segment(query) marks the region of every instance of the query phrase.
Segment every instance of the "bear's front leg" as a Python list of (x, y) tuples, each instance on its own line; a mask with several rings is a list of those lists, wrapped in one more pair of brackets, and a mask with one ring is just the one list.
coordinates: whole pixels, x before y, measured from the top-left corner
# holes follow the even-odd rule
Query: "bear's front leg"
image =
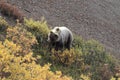
[(64, 47), (62, 42), (56, 42), (55, 50), (58, 51), (58, 50), (62, 50), (63, 48)]

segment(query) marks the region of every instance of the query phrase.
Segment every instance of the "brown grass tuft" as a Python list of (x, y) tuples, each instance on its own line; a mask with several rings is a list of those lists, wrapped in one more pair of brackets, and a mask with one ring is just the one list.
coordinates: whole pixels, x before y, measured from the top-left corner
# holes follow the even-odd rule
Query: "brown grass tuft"
[(5, 1), (0, 0), (0, 5), (1, 13), (8, 16), (12, 16), (13, 18), (17, 19), (21, 22), (22, 22), (24, 18), (24, 14), (19, 10), (19, 8), (14, 5), (12, 5), (8, 3)]

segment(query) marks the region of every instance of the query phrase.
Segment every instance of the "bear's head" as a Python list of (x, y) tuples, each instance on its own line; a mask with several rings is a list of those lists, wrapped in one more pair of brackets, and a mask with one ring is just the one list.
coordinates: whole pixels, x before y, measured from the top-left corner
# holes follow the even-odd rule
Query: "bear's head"
[(46, 41), (51, 42), (57, 42), (59, 40), (60, 36), (60, 32), (61, 32), (59, 28), (60, 27), (56, 27), (50, 31), (48, 35), (48, 40)]

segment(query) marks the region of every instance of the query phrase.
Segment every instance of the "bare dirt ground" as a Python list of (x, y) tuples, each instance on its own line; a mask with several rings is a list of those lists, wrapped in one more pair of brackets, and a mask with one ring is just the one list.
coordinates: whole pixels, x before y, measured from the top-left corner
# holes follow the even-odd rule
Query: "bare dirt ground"
[(47, 20), (49, 25), (54, 26), (66, 26), (72, 30), (75, 33), (81, 36), (85, 39), (92, 39), (92, 38), (98, 41), (104, 45), (106, 49), (107, 50), (109, 51), (118, 58), (120, 59), (120, 0), (6, 0), (10, 3), (19, 7), (25, 14), (28, 18), (32, 18), (36, 20), (40, 20), (41, 17), (44, 16), (46, 20)]

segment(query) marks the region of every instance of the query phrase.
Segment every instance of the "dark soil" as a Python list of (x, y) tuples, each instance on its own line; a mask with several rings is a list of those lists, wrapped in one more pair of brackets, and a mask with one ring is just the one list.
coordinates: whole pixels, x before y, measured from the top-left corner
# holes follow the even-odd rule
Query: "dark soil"
[(21, 9), (28, 18), (32, 18), (36, 20), (40, 20), (43, 15), (48, 22), (48, 24), (54, 27), (55, 26), (65, 26), (69, 28), (75, 33), (81, 36), (85, 39), (93, 39), (97, 40), (105, 46), (106, 50), (110, 51), (110, 52), (118, 58), (120, 59), (120, 0), (8, 0), (8, 2), (17, 6)]

